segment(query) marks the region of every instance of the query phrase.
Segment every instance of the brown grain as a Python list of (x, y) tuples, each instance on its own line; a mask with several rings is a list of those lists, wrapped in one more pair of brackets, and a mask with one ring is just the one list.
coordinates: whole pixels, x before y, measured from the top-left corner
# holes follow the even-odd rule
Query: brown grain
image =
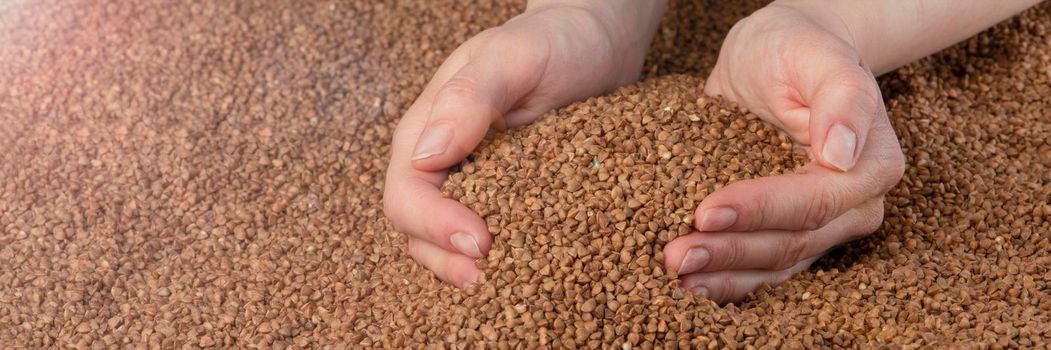
[[(643, 82), (555, 111), (536, 124), (491, 139), (446, 185), (450, 194), (481, 210), (498, 238), (493, 252), (482, 262), (487, 279), (464, 292), (444, 285), (406, 256), (404, 236), (391, 230), (379, 207), (393, 126), (449, 51), (471, 36), (523, 9), (523, 3), (438, 1), (158, 2), (131, 0), (114, 3), (83, 1), (23, 1), (0, 6), (0, 341), (9, 347), (393, 347), (437, 345), (447, 348), (581, 347), (710, 348), (927, 347), (968, 346), (1046, 348), (1051, 334), (1051, 140), (1051, 4), (1045, 3), (978, 36), (880, 79), (889, 113), (908, 159), (906, 177), (887, 195), (885, 224), (877, 233), (831, 253), (810, 270), (777, 287), (761, 289), (741, 304), (719, 307), (683, 292), (660, 262), (660, 247), (690, 224), (690, 210), (706, 192), (729, 180), (784, 171), (800, 161), (768, 127), (719, 100), (698, 101), (697, 86), (715, 58), (723, 32), (763, 2), (673, 2), (648, 58)], [(721, 146), (727, 158), (709, 156)]]
[[(533, 348), (545, 345), (531, 335), (541, 332), (553, 335), (555, 347), (575, 347), (608, 344), (632, 347), (675, 343), (686, 347), (699, 333), (693, 324), (714, 324), (711, 314), (717, 307), (680, 290), (674, 273), (663, 271), (663, 244), (690, 231), (689, 220), (697, 204), (707, 194), (731, 181), (788, 172), (806, 162), (804, 153), (753, 114), (741, 112), (735, 105), (699, 94), (703, 81), (685, 76), (670, 75), (617, 90), (609, 95), (574, 104), (545, 116), (532, 125), (496, 137), (483, 144), (470, 162), (450, 176), (444, 191), (483, 215), (496, 241), (484, 266), (484, 278), (466, 291), (464, 314), (471, 318), (490, 319), (497, 329), (482, 328), (481, 338), (470, 330), (456, 336), (456, 342), (501, 341)], [(540, 315), (528, 325), (515, 323), (517, 312), (493, 318), (485, 310), (497, 310), (511, 305)], [(618, 335), (612, 327), (619, 324), (638, 326), (632, 333)], [(604, 335), (597, 330), (607, 324), (612, 328)]]

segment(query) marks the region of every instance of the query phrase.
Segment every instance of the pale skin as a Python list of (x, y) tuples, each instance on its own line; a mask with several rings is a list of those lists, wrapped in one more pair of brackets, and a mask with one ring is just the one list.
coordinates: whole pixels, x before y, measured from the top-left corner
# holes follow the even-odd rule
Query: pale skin
[[(671, 241), (664, 250), (666, 268), (678, 271), (684, 287), (719, 303), (736, 302), (763, 284), (777, 285), (804, 269), (833, 247), (875, 232), (883, 221), (884, 194), (899, 181), (905, 168), (904, 157), (885, 110), (874, 77), (950, 46), (1040, 2), (1033, 0), (983, 1), (923, 0), (892, 1), (872, 0), (845, 1), (787, 0), (775, 2), (737, 23), (727, 36), (704, 91), (736, 101), (779, 128), (809, 150), (812, 162), (795, 173), (736, 182), (707, 196), (697, 208), (694, 232)], [(467, 41), (450, 55), (400, 121), (394, 135), (384, 194), (384, 210), (396, 230), (408, 234), (409, 255), (444, 281), (462, 287), (474, 282), (481, 273), (473, 262), (487, 254), (493, 242), (482, 218), (456, 201), (442, 197), (439, 189), (450, 166), (460, 163), (476, 147), (489, 130), (526, 125), (548, 110), (606, 92), (636, 80), (665, 6), (664, 1), (531, 0), (524, 13)]]

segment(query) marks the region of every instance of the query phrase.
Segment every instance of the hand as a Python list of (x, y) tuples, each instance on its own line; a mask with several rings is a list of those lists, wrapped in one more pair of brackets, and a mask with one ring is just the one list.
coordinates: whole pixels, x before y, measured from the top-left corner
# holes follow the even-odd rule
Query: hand
[(808, 147), (813, 161), (795, 173), (736, 182), (718, 190), (704, 199), (697, 210), (694, 225), (698, 231), (676, 239), (665, 246), (666, 266), (679, 272), (685, 287), (720, 303), (738, 301), (763, 284), (777, 285), (802, 270), (834, 246), (868, 235), (882, 225), (884, 194), (900, 180), (904, 170), (904, 157), (889, 121), (874, 76), (859, 56), (842, 22), (827, 21), (840, 26), (829, 25), (790, 7), (773, 4), (738, 22), (729, 33), (705, 88), (707, 94), (723, 96), (739, 103), (790, 135), (798, 143)]
[(530, 123), (543, 113), (571, 102), (599, 94), (637, 79), (647, 49), (663, 8), (663, 2), (607, 1), (576, 5), (531, 3), (525, 12), (501, 26), (484, 31), (457, 48), (440, 67), (422, 93), (402, 118), (393, 134), (392, 151), (384, 189), (384, 211), (396, 230), (409, 234), (408, 251), (413, 258), (444, 281), (463, 287), (475, 281), (480, 272), (473, 260), (483, 257), (491, 247), (491, 238), (483, 219), (457, 201), (443, 197), (438, 187), (447, 179), (447, 168), (460, 162), (475, 148), (491, 128), (501, 129)]

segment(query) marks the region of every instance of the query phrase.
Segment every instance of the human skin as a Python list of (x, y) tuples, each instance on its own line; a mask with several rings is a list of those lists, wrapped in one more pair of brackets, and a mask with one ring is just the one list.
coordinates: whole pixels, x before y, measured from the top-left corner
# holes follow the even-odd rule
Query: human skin
[(705, 88), (707, 94), (724, 96), (739, 103), (787, 133), (799, 144), (807, 147), (813, 161), (795, 173), (736, 182), (712, 193), (699, 204), (694, 222), (697, 231), (671, 241), (665, 248), (665, 267), (678, 271), (685, 287), (720, 303), (738, 301), (763, 284), (776, 285), (807, 267), (832, 247), (867, 235), (878, 229), (883, 222), (884, 194), (900, 180), (906, 163), (888, 118), (874, 76), (948, 47), (1039, 2), (1035, 1), (995, 1), (959, 2), (944, 0), (885, 1), (875, 0), (848, 1), (778, 0), (737, 23), (728, 34)]
[(462, 287), (476, 280), (480, 272), (473, 260), (483, 257), (491, 247), (491, 237), (482, 218), (460, 203), (442, 197), (439, 187), (447, 177), (447, 168), (458, 163), (474, 149), (489, 130), (528, 124), (549, 110), (607, 92), (637, 80), (648, 48), (665, 6), (664, 1), (604, 0), (574, 1), (549, 1), (529, 1), (526, 11), (498, 27), (489, 29), (468, 40), (453, 52), (439, 68), (420, 96), (404, 114), (394, 133), (383, 198), (385, 212), (395, 229), (408, 235), (408, 252), (415, 260), (445, 281)]
[[(1027, 8), (1038, 1), (961, 2), (924, 0), (894, 1), (865, 0), (846, 2), (798, 0), (775, 2), (736, 24), (726, 39), (704, 91), (735, 100), (792, 136), (796, 142), (809, 148), (813, 161), (797, 173), (737, 182), (712, 193), (700, 204), (694, 221), (697, 231), (670, 242), (665, 248), (666, 267), (678, 271), (688, 289), (721, 303), (736, 301), (763, 284), (775, 285), (806, 268), (832, 246), (870, 234), (882, 224), (883, 196), (901, 177), (905, 161), (884, 109), (874, 76), (949, 46)], [(447, 169), (469, 155), (489, 130), (526, 125), (548, 110), (609, 91), (635, 81), (665, 5), (663, 1), (532, 0), (522, 14), (465, 42), (450, 55), (403, 117), (395, 132), (384, 192), (384, 210), (396, 230), (409, 235), (409, 255), (443, 280), (462, 287), (476, 280), (480, 272), (473, 262), (487, 253), (493, 241), (482, 219), (463, 205), (441, 195), (439, 188), (447, 176)]]

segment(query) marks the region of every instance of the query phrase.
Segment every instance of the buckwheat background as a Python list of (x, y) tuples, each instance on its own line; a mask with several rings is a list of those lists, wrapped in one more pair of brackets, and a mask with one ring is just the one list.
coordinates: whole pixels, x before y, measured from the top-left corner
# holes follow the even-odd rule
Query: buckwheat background
[[(175, 2), (133, 0), (125, 1), (14, 1), (0, 5), (0, 343), (16, 346), (109, 347), (121, 345), (258, 347), (349, 345), (401, 347), (422, 342), (514, 342), (523, 339), (498, 326), (505, 309), (483, 318), (463, 316), (468, 295), (442, 284), (406, 256), (404, 235), (392, 232), (379, 206), (391, 134), (396, 121), (443, 59), (461, 41), (520, 12), (522, 2), (362, 1)], [(613, 323), (613, 337), (603, 334), (604, 324), (584, 333), (579, 345), (612, 345), (742, 347), (746, 345), (851, 346), (892, 342), (919, 346), (977, 342), (1020, 347), (1044, 347), (1051, 336), (1051, 81), (1051, 3), (1046, 3), (940, 54), (882, 77), (883, 94), (909, 163), (904, 179), (887, 197), (885, 225), (876, 234), (838, 250), (789, 283), (760, 291), (743, 303), (721, 308), (698, 300), (693, 310), (672, 310), (675, 327), (657, 315)], [(763, 4), (759, 2), (673, 2), (648, 58), (645, 83), (686, 90), (698, 81), (668, 74), (705, 75), (714, 62), (722, 36), (735, 21)]]

